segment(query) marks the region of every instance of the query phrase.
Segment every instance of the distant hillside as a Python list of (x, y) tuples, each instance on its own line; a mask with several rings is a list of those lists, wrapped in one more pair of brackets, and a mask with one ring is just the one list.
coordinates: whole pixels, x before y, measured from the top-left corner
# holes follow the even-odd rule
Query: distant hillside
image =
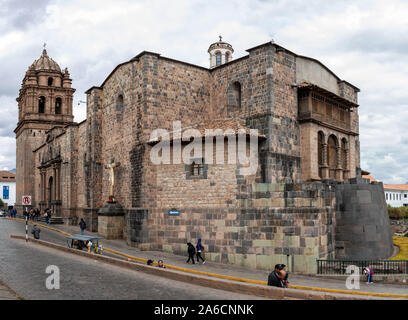
[(12, 169), (12, 170), (9, 171), (15, 173), (16, 173), (16, 169)]

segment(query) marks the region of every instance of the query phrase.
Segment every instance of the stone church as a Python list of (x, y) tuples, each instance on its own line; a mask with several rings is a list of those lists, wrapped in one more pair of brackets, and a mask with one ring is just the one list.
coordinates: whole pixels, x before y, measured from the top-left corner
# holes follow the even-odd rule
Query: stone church
[[(129, 245), (148, 250), (160, 250), (184, 255), (187, 242), (202, 237), (207, 259), (269, 270), (274, 263), (282, 262), (289, 265), (291, 271), (316, 272), (316, 259), (343, 258), (371, 259), (386, 258), (392, 254), (392, 242), (382, 184), (361, 179), (359, 139), (358, 88), (339, 77), (318, 60), (297, 54), (273, 42), (265, 43), (247, 50), (248, 54), (233, 60), (233, 47), (221, 39), (209, 46), (210, 64), (207, 68), (144, 51), (133, 58), (117, 65), (100, 85), (91, 87), (87, 92), (87, 118), (79, 123), (74, 122), (72, 110), (73, 89), (68, 69), (62, 70), (46, 51), (27, 69), (18, 98), (18, 123), (15, 130), (17, 142), (17, 199), (31, 194), (33, 207), (50, 208), (67, 223), (76, 225), (83, 216), (92, 231), (98, 231), (108, 238), (126, 238)], [(209, 139), (204, 134), (204, 129), (243, 130), (249, 142), (251, 129), (257, 129), (257, 171), (243, 176), (239, 164), (212, 162), (204, 155), (187, 163), (176, 162), (152, 164), (151, 153), (160, 141), (152, 136), (152, 132), (159, 128), (173, 132), (175, 120), (181, 124), (181, 133), (192, 128), (199, 132), (197, 139)], [(173, 135), (168, 136), (170, 153), (186, 149), (189, 139), (180, 141)], [(111, 163), (117, 163), (114, 173), (113, 200), (109, 191), (111, 176), (107, 167)], [(221, 141), (231, 138), (225, 134)]]

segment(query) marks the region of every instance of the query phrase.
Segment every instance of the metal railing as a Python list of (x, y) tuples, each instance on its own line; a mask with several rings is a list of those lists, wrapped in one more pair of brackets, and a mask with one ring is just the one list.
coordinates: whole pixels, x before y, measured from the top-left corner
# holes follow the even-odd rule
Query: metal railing
[(317, 275), (343, 275), (347, 274), (345, 269), (350, 265), (354, 265), (359, 267), (361, 273), (363, 268), (367, 267), (371, 268), (374, 272), (374, 274), (384, 275), (395, 274), (408, 274), (408, 260), (317, 260)]

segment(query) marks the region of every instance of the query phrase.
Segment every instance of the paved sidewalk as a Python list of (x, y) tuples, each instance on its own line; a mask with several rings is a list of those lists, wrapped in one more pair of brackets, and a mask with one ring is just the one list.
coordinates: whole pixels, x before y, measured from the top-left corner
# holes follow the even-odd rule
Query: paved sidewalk
[[(267, 281), (269, 271), (251, 269), (234, 265), (218, 263), (210, 261), (206, 261), (204, 265), (200, 262), (199, 264), (186, 264), (187, 257), (179, 256), (165, 252), (153, 251), (142, 251), (136, 248), (129, 247), (124, 240), (109, 240), (103, 239), (101, 242), (103, 246), (140, 258), (157, 260), (161, 259), (167, 264), (179, 267), (200, 271), (254, 280)], [(289, 278), (290, 284), (294, 285), (342, 290), (348, 290), (345, 285), (345, 280), (340, 280), (313, 276), (301, 275), (290, 273)], [(408, 284), (385, 284), (381, 283), (367, 284), (364, 282), (360, 282), (360, 290), (353, 289), (353, 291), (399, 294), (408, 295)], [(73, 234), (80, 234), (79, 227), (63, 225), (50, 225), (50, 227)], [(58, 243), (66, 245), (65, 239), (63, 235), (55, 232), (53, 233), (60, 235)], [(87, 232), (86, 230), (85, 234), (95, 235), (98, 233)], [(112, 255), (113, 256), (121, 258), (120, 256)], [(47, 239), (42, 237), (42, 239), (47, 241)], [(53, 232), (48, 230), (46, 232)]]

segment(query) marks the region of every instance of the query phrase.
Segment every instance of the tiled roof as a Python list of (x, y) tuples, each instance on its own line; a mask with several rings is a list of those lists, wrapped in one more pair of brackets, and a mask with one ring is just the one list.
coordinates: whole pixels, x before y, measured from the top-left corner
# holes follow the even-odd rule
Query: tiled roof
[(370, 181), (370, 183), (374, 181), (378, 181), (375, 179), (370, 175), (362, 175), (362, 178), (369, 179)]
[[(383, 184), (384, 189), (391, 190), (397, 190), (404, 191), (408, 191), (408, 184)], [(378, 180), (374, 179), (371, 175), (362, 175), (362, 178), (369, 179), (370, 181), (370, 183)]]
[[(206, 130), (213, 130), (222, 129), (222, 135), (226, 137), (232, 135), (236, 134), (243, 130), (245, 130), (246, 135), (252, 135), (250, 128), (246, 127), (244, 121), (240, 119), (220, 119), (218, 120), (213, 120), (208, 122), (202, 123), (197, 124), (189, 127), (182, 128), (182, 134), (189, 129), (194, 129), (200, 131), (198, 137), (205, 137), (206, 135)], [(152, 143), (158, 142), (161, 140), (173, 140), (173, 132), (169, 132), (169, 137), (163, 139), (163, 137), (159, 137), (154, 139), (151, 139), (147, 142)], [(220, 135), (217, 131), (212, 134), (207, 136), (218, 136)], [(260, 138), (264, 138), (266, 137), (258, 132), (256, 135)]]
[(6, 171), (0, 171), (0, 182), (15, 182), (16, 180), (16, 174), (12, 172)]
[(397, 190), (404, 191), (408, 191), (408, 184), (384, 184), (384, 189), (391, 190)]

